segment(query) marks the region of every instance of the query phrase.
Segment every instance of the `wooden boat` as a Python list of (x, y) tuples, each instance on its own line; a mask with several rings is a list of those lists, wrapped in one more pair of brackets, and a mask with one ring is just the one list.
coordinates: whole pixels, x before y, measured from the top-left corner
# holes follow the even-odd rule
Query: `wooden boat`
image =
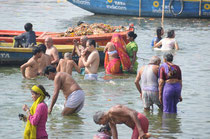
[[(28, 61), (32, 56), (32, 49), (30, 48), (13, 48), (11, 43), (0, 42), (0, 65), (20, 65)], [(64, 53), (67, 52), (72, 52), (73, 48), (73, 45), (56, 45), (54, 46), (58, 49), (59, 55), (59, 57), (62, 58)], [(103, 65), (105, 54), (103, 52), (104, 47), (100, 47), (96, 49), (99, 51), (100, 57), (100, 63)], [(72, 58), (76, 61), (78, 61), (78, 57), (74, 57)]]
[(77, 6), (81, 8), (96, 14), (102, 14), (121, 15), (125, 15), (143, 17), (161, 17), (162, 15), (162, 9), (163, 1), (165, 1), (164, 12), (165, 17), (189, 18), (210, 18), (210, 0), (96, 0), (68, 0), (68, 1)]
[[(55, 32), (36, 32), (36, 37), (37, 35), (36, 41), (39, 43), (44, 43), (45, 38), (49, 36), (50, 36), (54, 39), (53, 40), (54, 45), (73, 45), (73, 40), (75, 39), (79, 41), (81, 36), (67, 37), (59, 37), (61, 33)], [(19, 35), (25, 31), (6, 30), (0, 30), (0, 42), (13, 43), (13, 37)], [(89, 35), (85, 35), (90, 39), (94, 39), (97, 43), (100, 46), (104, 46), (110, 41), (112, 36), (115, 33), (103, 33), (105, 34)], [(124, 38), (122, 39), (126, 40), (126, 34), (131, 30), (126, 30), (128, 31), (119, 32), (119, 34)]]

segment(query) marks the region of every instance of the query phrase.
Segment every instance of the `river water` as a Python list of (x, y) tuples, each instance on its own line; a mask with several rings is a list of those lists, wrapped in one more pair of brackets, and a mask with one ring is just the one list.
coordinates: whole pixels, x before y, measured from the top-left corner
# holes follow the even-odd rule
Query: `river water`
[[(209, 95), (210, 77), (210, 20), (204, 19), (165, 19), (164, 26), (165, 30), (174, 29), (176, 33), (176, 38), (181, 49), (177, 52), (175, 52), (174, 63), (181, 67), (183, 78), (183, 87), (182, 92), (183, 102), (178, 104), (178, 114), (173, 116), (163, 115), (155, 105), (153, 112), (144, 113), (142, 102), (139, 97), (139, 94), (134, 83), (135, 75), (114, 76), (104, 78), (105, 75), (103, 67), (100, 67), (99, 74), (99, 81), (95, 82), (84, 81), (82, 76), (73, 71), (73, 76), (86, 93), (86, 99), (84, 108), (76, 115), (66, 117), (62, 117), (60, 113), (62, 112), (64, 98), (61, 92), (52, 113), (48, 118), (47, 127), (49, 138), (89, 139), (91, 139), (100, 127), (93, 122), (92, 117), (94, 113), (99, 110), (107, 110), (112, 106), (116, 104), (122, 104), (134, 109), (146, 115), (150, 121), (149, 130), (153, 138), (166, 139), (205, 139), (210, 138), (210, 93)], [(34, 26), (34, 31), (64, 31), (70, 26), (75, 26), (78, 21), (84, 21), (88, 23), (101, 22), (113, 25), (127, 25), (132, 22), (135, 24), (136, 32), (138, 36), (136, 40), (139, 46), (138, 57), (139, 69), (143, 64), (147, 64), (150, 57), (154, 55), (158, 55), (162, 58), (163, 52), (155, 51), (150, 48), (150, 44), (155, 32), (155, 28), (160, 25), (161, 19), (157, 18), (144, 18), (94, 15), (75, 6), (70, 3), (60, 0), (60, 2), (53, 0), (0, 0), (0, 30), (23, 30), (23, 27), (26, 22), (31, 22)], [(40, 77), (34, 80), (27, 80), (22, 78), (19, 67), (1, 67), (0, 68), (0, 129), (0, 138), (22, 138), (24, 127), (23, 122), (18, 120), (18, 114), (23, 113), (22, 106), (24, 104), (32, 105), (32, 102), (29, 88), (35, 84), (42, 84), (51, 95), (53, 94), (53, 82), (44, 77)], [(133, 131), (124, 125), (117, 125), (118, 129), (119, 139), (129, 139)], [(46, 100), (46, 104), (50, 104), (51, 100)]]

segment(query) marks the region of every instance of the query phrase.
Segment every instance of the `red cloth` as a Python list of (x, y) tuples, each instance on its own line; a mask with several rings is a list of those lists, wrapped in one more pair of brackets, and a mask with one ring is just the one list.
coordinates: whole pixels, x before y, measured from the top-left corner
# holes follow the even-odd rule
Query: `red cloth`
[[(148, 119), (142, 114), (140, 113), (138, 113), (138, 118), (140, 121), (140, 123), (141, 127), (144, 132), (144, 133), (148, 133), (149, 123)], [(139, 135), (138, 130), (136, 125), (133, 129), (133, 133), (131, 139), (138, 139)]]

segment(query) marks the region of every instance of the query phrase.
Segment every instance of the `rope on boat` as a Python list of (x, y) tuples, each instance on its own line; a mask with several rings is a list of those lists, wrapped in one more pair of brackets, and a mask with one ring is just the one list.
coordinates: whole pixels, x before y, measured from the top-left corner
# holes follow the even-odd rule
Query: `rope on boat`
[(181, 5), (181, 10), (177, 13), (174, 12), (174, 10), (172, 10), (172, 7), (174, 0), (170, 0), (169, 5), (169, 9), (170, 13), (174, 15), (175, 16), (176, 16), (180, 15), (183, 11), (184, 7), (184, 3), (183, 0), (177, 0), (180, 1)]

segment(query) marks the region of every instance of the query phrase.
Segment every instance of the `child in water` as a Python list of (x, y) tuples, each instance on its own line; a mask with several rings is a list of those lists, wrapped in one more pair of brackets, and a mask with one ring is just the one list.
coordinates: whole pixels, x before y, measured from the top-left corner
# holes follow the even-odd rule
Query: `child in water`
[(111, 133), (111, 129), (108, 124), (102, 127), (98, 130), (99, 133), (94, 136), (93, 139), (111, 139), (112, 134)]

